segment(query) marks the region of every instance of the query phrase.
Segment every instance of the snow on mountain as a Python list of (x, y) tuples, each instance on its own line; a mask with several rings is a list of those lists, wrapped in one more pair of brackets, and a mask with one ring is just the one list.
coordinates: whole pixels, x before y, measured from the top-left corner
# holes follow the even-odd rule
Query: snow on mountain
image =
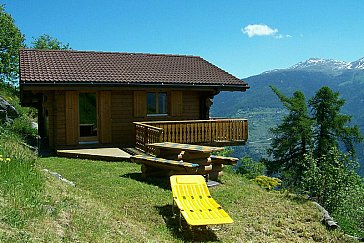
[(356, 61), (352, 62), (351, 63), (353, 69), (364, 69), (364, 57)]
[(317, 70), (321, 69), (326, 70), (339, 71), (343, 70), (350, 69), (352, 68), (352, 64), (348, 62), (335, 60), (331, 59), (330, 59), (311, 58), (307, 60), (296, 64), (289, 68), (290, 69), (294, 70), (311, 69)]
[(331, 59), (311, 58), (305, 61), (300, 62), (286, 69), (276, 69), (268, 71), (263, 72), (262, 74), (266, 74), (271, 73), (285, 71), (306, 71), (327, 72), (336, 75), (342, 74), (344, 71), (349, 70), (364, 70), (364, 57), (356, 61), (350, 62), (340, 61)]

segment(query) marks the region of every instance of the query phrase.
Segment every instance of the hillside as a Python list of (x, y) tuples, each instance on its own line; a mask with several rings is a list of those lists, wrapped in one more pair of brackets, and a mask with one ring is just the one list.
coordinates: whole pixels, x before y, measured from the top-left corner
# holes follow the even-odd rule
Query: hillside
[(116, 163), (48, 157), (38, 160), (38, 168), (47, 168), (52, 171), (56, 171), (69, 180), (75, 182), (76, 187), (70, 186), (56, 179), (47, 173), (43, 174), (45, 178), (45, 195), (47, 199), (46, 212), (43, 216), (32, 219), (20, 230), (3, 224), (0, 228), (1, 241), (25, 239), (32, 241), (91, 241), (95, 242), (104, 241), (112, 242), (119, 241), (138, 242), (157, 241), (180, 242), (192, 240), (202, 241), (243, 242), (251, 241), (270, 242), (276, 241), (293, 242), (322, 241), (321, 242), (346, 240), (339, 231), (329, 231), (320, 223), (321, 215), (311, 202), (285, 193), (266, 191), (244, 178), (232, 172), (229, 168), (223, 180), (223, 185), (210, 189), (213, 197), (221, 204), (234, 220), (232, 225), (217, 226), (194, 235), (187, 230), (180, 231), (178, 225), (178, 219), (172, 217), (171, 206), (172, 201), (168, 178), (142, 180), (140, 176), (140, 165), (125, 163)]
[[(0, 242), (118, 242), (122, 241), (133, 242), (165, 241), (170, 242), (201, 241), (211, 241), (234, 242), (238, 241), (283, 242), (301, 242), (314, 241), (329, 242), (349, 241), (341, 231), (330, 231), (320, 222), (322, 216), (318, 209), (308, 200), (281, 191), (266, 191), (254, 183), (233, 172), (232, 167), (225, 168), (225, 175), (222, 180), (222, 185), (211, 189), (211, 194), (235, 220), (232, 225), (213, 227), (201, 232), (181, 231), (177, 219), (173, 217), (171, 209), (171, 194), (168, 178), (141, 179), (140, 165), (123, 162), (116, 163), (51, 157), (39, 158), (24, 142), (24, 138), (35, 132), (30, 125), (32, 111), (24, 108), (19, 119), (10, 126), (0, 125)], [(59, 173), (67, 179), (75, 183), (75, 188), (61, 181), (44, 169)], [(18, 107), (18, 98), (11, 93), (2, 91), (1, 95)]]
[[(291, 96), (294, 91), (298, 90), (303, 91), (307, 98), (311, 98), (317, 90), (323, 86), (327, 86), (334, 90), (339, 92), (346, 101), (343, 112), (352, 116), (352, 122), (360, 127), (362, 133), (364, 134), (364, 113), (361, 111), (364, 104), (364, 74), (363, 63), (364, 59), (360, 59), (354, 62), (349, 63), (331, 60), (320, 59), (314, 58), (297, 64), (289, 68), (285, 69), (268, 71), (261, 74), (249, 77), (244, 79), (252, 87), (246, 92), (223, 92), (215, 97), (211, 115), (221, 117), (246, 117), (250, 119), (250, 142), (246, 148), (238, 148), (236, 156), (241, 156), (247, 152), (254, 156), (254, 150), (260, 154), (265, 154), (265, 150), (269, 144), (269, 128), (277, 124), (282, 116), (286, 112), (278, 99), (272, 91), (269, 86), (272, 85), (276, 87), (285, 95)], [(364, 167), (364, 145), (361, 144), (357, 146), (358, 156), (363, 167)], [(364, 170), (362, 167), (361, 174), (364, 175)]]

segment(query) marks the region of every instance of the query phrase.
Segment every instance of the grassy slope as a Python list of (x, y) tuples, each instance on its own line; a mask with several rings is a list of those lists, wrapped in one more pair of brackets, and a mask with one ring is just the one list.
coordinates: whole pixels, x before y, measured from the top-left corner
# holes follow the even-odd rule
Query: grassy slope
[(320, 222), (320, 214), (310, 202), (275, 192), (268, 192), (235, 174), (227, 172), (223, 179), (224, 185), (210, 189), (213, 197), (224, 207), (234, 220), (232, 225), (219, 226), (202, 234), (193, 234), (187, 231), (181, 232), (178, 227), (178, 221), (171, 217), (171, 193), (169, 186), (168, 179), (156, 179), (144, 181), (140, 178), (140, 167), (134, 164), (126, 163), (111, 163), (50, 157), (41, 159), (39, 167), (45, 167), (52, 171), (57, 171), (66, 178), (76, 183), (76, 187), (72, 187), (46, 174), (47, 180), (45, 192), (47, 198), (46, 215), (35, 218), (26, 224), (21, 231), (4, 225), (0, 225), (0, 239), (4, 240), (68, 241), (124, 241), (144, 242), (152, 240), (159, 241), (171, 241), (204, 240), (213, 241), (220, 240), (225, 242), (238, 241), (255, 241), (268, 242), (277, 241), (296, 242), (319, 241), (338, 241), (343, 240), (340, 232), (329, 232)]

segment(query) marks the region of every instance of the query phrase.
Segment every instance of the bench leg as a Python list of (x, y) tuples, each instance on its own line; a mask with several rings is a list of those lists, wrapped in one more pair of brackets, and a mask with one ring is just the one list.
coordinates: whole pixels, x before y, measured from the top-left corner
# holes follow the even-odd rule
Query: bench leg
[(223, 171), (214, 171), (208, 174), (208, 176), (209, 180), (216, 181), (220, 178), (219, 177), (223, 176)]

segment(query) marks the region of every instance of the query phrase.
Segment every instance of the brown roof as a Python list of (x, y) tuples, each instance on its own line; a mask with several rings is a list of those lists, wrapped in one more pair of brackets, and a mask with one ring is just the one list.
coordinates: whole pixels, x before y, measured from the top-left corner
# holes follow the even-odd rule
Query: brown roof
[(203, 59), (197, 56), (170, 55), (135, 53), (121, 53), (101, 52), (83, 51), (49, 50), (22, 49), (20, 52), (20, 82), (22, 85), (35, 84), (74, 84), (87, 83), (100, 84), (104, 83), (121, 84), (132, 84), (136, 85), (141, 84), (171, 84), (184, 86), (193, 85), (231, 87), (235, 87), (235, 89), (244, 90), (249, 87), (246, 83)]

